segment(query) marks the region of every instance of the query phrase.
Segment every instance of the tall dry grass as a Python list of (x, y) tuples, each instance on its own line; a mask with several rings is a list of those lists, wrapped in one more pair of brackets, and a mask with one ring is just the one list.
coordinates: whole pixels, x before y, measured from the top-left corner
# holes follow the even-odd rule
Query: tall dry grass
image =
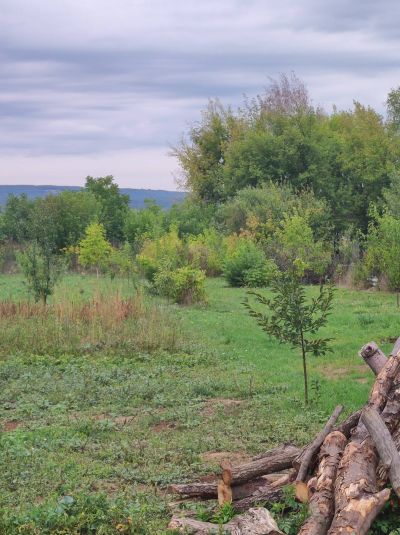
[(147, 300), (139, 290), (132, 298), (122, 298), (119, 292), (108, 294), (98, 293), (88, 301), (84, 302), (71, 301), (67, 299), (45, 306), (39, 303), (25, 302), (0, 301), (0, 356), (18, 353), (38, 354), (87, 353), (98, 351), (118, 352), (125, 355), (135, 351), (174, 350), (178, 348), (182, 336), (177, 319), (163, 306)]

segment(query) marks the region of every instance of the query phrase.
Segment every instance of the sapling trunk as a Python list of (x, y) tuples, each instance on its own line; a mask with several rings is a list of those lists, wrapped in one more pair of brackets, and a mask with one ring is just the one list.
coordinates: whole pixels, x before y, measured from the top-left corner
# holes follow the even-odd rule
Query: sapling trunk
[(308, 383), (307, 370), (306, 353), (305, 349), (303, 333), (301, 333), (301, 346), (302, 354), (303, 366), (304, 382), (304, 386), (305, 404), (308, 405)]

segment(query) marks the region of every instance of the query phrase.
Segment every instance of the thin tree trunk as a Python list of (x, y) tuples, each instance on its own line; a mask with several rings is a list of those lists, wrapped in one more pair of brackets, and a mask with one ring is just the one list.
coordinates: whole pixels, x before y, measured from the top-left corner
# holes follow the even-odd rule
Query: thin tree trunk
[(305, 400), (305, 404), (308, 405), (308, 381), (307, 372), (306, 353), (305, 351), (303, 334), (301, 331), (301, 342), (302, 356), (303, 364), (304, 384)]

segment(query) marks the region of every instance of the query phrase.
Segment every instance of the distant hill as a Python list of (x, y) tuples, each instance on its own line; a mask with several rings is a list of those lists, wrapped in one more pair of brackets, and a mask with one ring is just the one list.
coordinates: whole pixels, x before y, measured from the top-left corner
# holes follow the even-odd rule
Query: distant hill
[[(145, 199), (151, 199), (155, 201), (157, 205), (163, 208), (169, 208), (174, 204), (183, 200), (186, 196), (186, 192), (181, 192), (161, 190), (142, 189), (120, 188), (121, 193), (129, 195), (130, 199), (130, 206), (133, 208), (143, 208)], [(43, 197), (50, 194), (56, 194), (64, 190), (77, 191), (82, 188), (75, 186), (63, 186), (45, 185), (41, 186), (25, 185), (0, 185), (0, 206), (4, 206), (7, 200), (8, 194), (20, 195), (24, 193), (31, 199), (39, 197)]]

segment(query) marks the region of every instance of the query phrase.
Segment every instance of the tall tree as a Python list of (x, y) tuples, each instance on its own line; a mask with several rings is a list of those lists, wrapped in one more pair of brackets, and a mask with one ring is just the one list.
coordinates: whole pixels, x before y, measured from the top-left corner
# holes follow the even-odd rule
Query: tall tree
[(89, 175), (86, 179), (85, 189), (94, 195), (101, 205), (101, 211), (99, 220), (104, 226), (107, 237), (111, 242), (117, 244), (123, 241), (124, 237), (124, 229), (125, 219), (128, 212), (129, 204), (129, 196), (121, 194), (118, 186), (114, 181), (113, 176), (109, 175), (110, 176), (94, 178)]

